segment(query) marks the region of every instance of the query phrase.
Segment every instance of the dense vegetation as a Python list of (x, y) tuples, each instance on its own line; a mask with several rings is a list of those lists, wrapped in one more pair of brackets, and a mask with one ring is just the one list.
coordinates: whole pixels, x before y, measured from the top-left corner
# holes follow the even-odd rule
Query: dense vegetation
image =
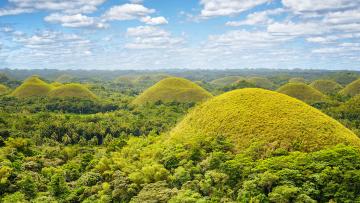
[[(302, 72), (297, 70), (288, 72), (264, 71), (262, 76), (254, 70), (221, 72), (213, 71), (169, 71), (150, 73), (142, 72), (132, 76), (130, 71), (119, 74), (98, 71), (92, 79), (91, 71), (80, 72), (43, 70), (5, 70), (6, 74), (0, 74), (0, 83), (8, 87), (7, 95), (0, 96), (0, 202), (174, 202), (330, 202), (360, 202), (360, 150), (359, 146), (360, 124), (360, 95), (353, 97), (335, 92), (329, 93), (325, 101), (313, 102), (311, 107), (300, 101), (282, 94), (262, 89), (242, 89), (252, 87), (271, 89), (286, 84), (290, 79), (300, 77), (309, 82), (320, 79), (335, 81), (345, 86), (358, 78), (357, 72)], [(186, 81), (187, 85), (218, 96), (202, 102), (184, 100), (147, 102), (142, 105), (133, 105), (134, 99), (152, 85), (168, 76), (170, 72), (177, 76), (189, 76), (196, 84)], [(214, 84), (209, 81), (233, 75), (242, 75), (246, 78), (257, 74), (265, 83), (243, 80), (227, 85)], [(49, 92), (58, 88), (72, 86), (69, 82), (84, 83), (65, 97), (50, 97)], [(97, 98), (79, 97), (84, 88)], [(175, 82), (165, 84), (183, 89), (182, 83)], [(34, 74), (40, 74), (42, 78), (32, 77), (24, 82), (22, 80)], [(30, 88), (24, 92), (22, 85), (30, 82)], [(64, 84), (52, 83), (58, 78)], [(48, 88), (41, 90), (37, 87), (44, 85)], [(171, 89), (165, 96), (171, 96)]]

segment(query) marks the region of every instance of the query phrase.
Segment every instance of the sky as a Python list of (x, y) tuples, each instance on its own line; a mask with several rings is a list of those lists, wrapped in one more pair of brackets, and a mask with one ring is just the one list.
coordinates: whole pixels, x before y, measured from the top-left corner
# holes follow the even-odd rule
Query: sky
[(105, 70), (138, 69), (239, 69), (243, 68), (306, 69), (337, 69), (360, 70), (360, 0), (158, 0), (0, 0), (0, 68), (33, 69), (100, 69)]

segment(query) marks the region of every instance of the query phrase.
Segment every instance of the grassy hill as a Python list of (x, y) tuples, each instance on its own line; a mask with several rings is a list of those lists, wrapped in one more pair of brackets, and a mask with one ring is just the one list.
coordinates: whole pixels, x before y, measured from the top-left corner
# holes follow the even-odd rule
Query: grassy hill
[(227, 86), (233, 84), (238, 81), (241, 80), (245, 79), (244, 77), (238, 76), (226, 76), (228, 77), (219, 78), (212, 81), (210, 83), (214, 85), (221, 86)]
[(8, 87), (7, 87), (4, 85), (0, 84), (0, 95), (6, 94), (8, 91), (9, 90)]
[(354, 96), (360, 93), (360, 79), (356, 80), (347, 85), (346, 87), (339, 92), (340, 94), (350, 96)]
[(246, 80), (251, 83), (252, 83), (257, 87), (265, 89), (267, 89), (271, 90), (275, 88), (276, 86), (272, 81), (267, 78), (261, 77), (251, 77)]
[(37, 76), (32, 76), (24, 80), (24, 82), (11, 93), (11, 95), (20, 98), (32, 97), (41, 96), (46, 96), (53, 88), (53, 86), (52, 86), (47, 83), (43, 81)]
[(303, 83), (287, 83), (279, 88), (277, 91), (279, 92), (298, 99), (308, 103), (318, 102), (320, 101), (324, 101), (326, 100), (326, 96), (324, 94), (317, 90)]
[(68, 83), (73, 81), (74, 77), (71, 76), (66, 74), (62, 74), (64, 75), (61, 75), (55, 79), (56, 82), (63, 83)]
[(341, 89), (342, 89), (342, 86), (336, 82), (332, 80), (315, 80), (309, 85), (312, 87), (316, 89), (325, 94), (329, 94), (336, 93)]
[(54, 87), (58, 87), (63, 85), (63, 84), (58, 82), (54, 82), (49, 85), (52, 85)]
[(305, 79), (301, 77), (298, 77), (294, 78), (289, 79), (289, 81), (287, 82), (292, 83), (306, 83)]
[(235, 90), (213, 98), (197, 107), (184, 118), (170, 133), (167, 144), (182, 143), (190, 146), (201, 145), (202, 140), (206, 140), (223, 136), (230, 138), (235, 145), (236, 150), (254, 150), (262, 154), (265, 154), (280, 148), (290, 151), (297, 150), (308, 152), (309, 151), (315, 151), (326, 147), (343, 143), (360, 147), (360, 139), (352, 132), (333, 119), (316, 109), (300, 101), (283, 94), (271, 91), (254, 88), (246, 88), (248, 89)]
[(169, 77), (162, 80), (146, 90), (133, 101), (133, 104), (140, 105), (147, 103), (153, 103), (157, 101), (170, 102), (174, 101), (181, 102), (197, 102), (205, 100), (213, 96), (204, 89), (198, 85), (186, 79), (173, 77)]
[(66, 84), (55, 88), (49, 92), (48, 96), (50, 97), (61, 98), (74, 98), (91, 99), (95, 99), (96, 97), (89, 89), (84, 86), (80, 84)]

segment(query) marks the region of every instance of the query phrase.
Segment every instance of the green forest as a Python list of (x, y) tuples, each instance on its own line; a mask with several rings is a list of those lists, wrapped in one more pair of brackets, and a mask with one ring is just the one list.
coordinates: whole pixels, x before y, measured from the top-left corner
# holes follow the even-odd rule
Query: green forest
[(110, 203), (114, 202), (153, 203), (160, 202), (185, 203), (232, 202), (271, 203), (360, 202), (360, 72), (339, 71), (271, 70), (205, 70), (105, 71), (15, 70), (5, 69), (0, 71), (0, 202), (9, 203), (68, 203), (87, 202)]

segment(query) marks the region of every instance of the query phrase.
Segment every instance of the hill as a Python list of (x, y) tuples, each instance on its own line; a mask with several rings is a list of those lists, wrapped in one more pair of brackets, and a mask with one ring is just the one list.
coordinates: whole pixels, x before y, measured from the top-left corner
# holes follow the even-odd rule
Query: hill
[(279, 92), (298, 99), (308, 103), (312, 103), (317, 102), (324, 101), (326, 100), (326, 96), (319, 91), (303, 83), (287, 83), (279, 88), (277, 91)]
[(49, 85), (52, 85), (54, 87), (58, 87), (63, 85), (63, 84), (58, 82), (54, 82)]
[(276, 85), (270, 80), (268, 78), (260, 77), (251, 77), (246, 80), (251, 83), (252, 83), (257, 87), (265, 89), (269, 89), (270, 90), (274, 89)]
[(0, 95), (6, 94), (7, 93), (9, 89), (4, 85), (0, 84)]
[(61, 98), (74, 98), (91, 99), (95, 99), (96, 97), (89, 89), (80, 84), (66, 84), (56, 88), (49, 92), (48, 96), (50, 97)]
[(20, 98), (32, 97), (41, 96), (46, 96), (48, 93), (54, 87), (43, 81), (37, 76), (32, 76), (28, 78), (19, 86), (11, 93), (11, 95)]
[(350, 96), (354, 96), (360, 93), (360, 79), (358, 79), (354, 81), (349, 84), (343, 89), (339, 92), (340, 94)]
[(56, 82), (63, 83), (68, 83), (73, 81), (74, 77), (71, 76), (66, 74), (62, 74), (64, 75), (61, 75), (55, 79)]
[(289, 79), (289, 81), (287, 82), (292, 83), (306, 83), (305, 79), (300, 77), (298, 77), (294, 78)]
[(336, 82), (332, 80), (315, 80), (309, 85), (312, 87), (316, 89), (325, 94), (329, 94), (336, 93), (341, 89), (342, 89), (342, 86)]
[(205, 100), (213, 96), (204, 89), (198, 85), (186, 79), (173, 77), (169, 77), (162, 80), (146, 90), (133, 101), (133, 104), (139, 105), (147, 103), (153, 103), (157, 101), (170, 102), (174, 101), (181, 102), (197, 102)]
[(265, 153), (280, 148), (290, 151), (298, 150), (307, 152), (321, 149), (326, 147), (343, 143), (358, 146), (360, 147), (360, 139), (352, 132), (333, 119), (316, 109), (300, 101), (283, 94), (271, 91), (254, 88), (246, 88), (248, 89), (235, 90), (213, 98), (197, 107), (190, 113), (170, 132), (170, 136), (167, 142), (183, 143), (186, 145), (199, 145), (202, 140), (216, 138), (222, 136), (228, 137), (235, 145), (236, 150), (245, 150), (250, 148)]
[(221, 86), (226, 86), (231, 85), (235, 83), (240, 80), (244, 80), (246, 78), (239, 76), (226, 76), (228, 77), (219, 78), (212, 81), (210, 83), (214, 85)]

